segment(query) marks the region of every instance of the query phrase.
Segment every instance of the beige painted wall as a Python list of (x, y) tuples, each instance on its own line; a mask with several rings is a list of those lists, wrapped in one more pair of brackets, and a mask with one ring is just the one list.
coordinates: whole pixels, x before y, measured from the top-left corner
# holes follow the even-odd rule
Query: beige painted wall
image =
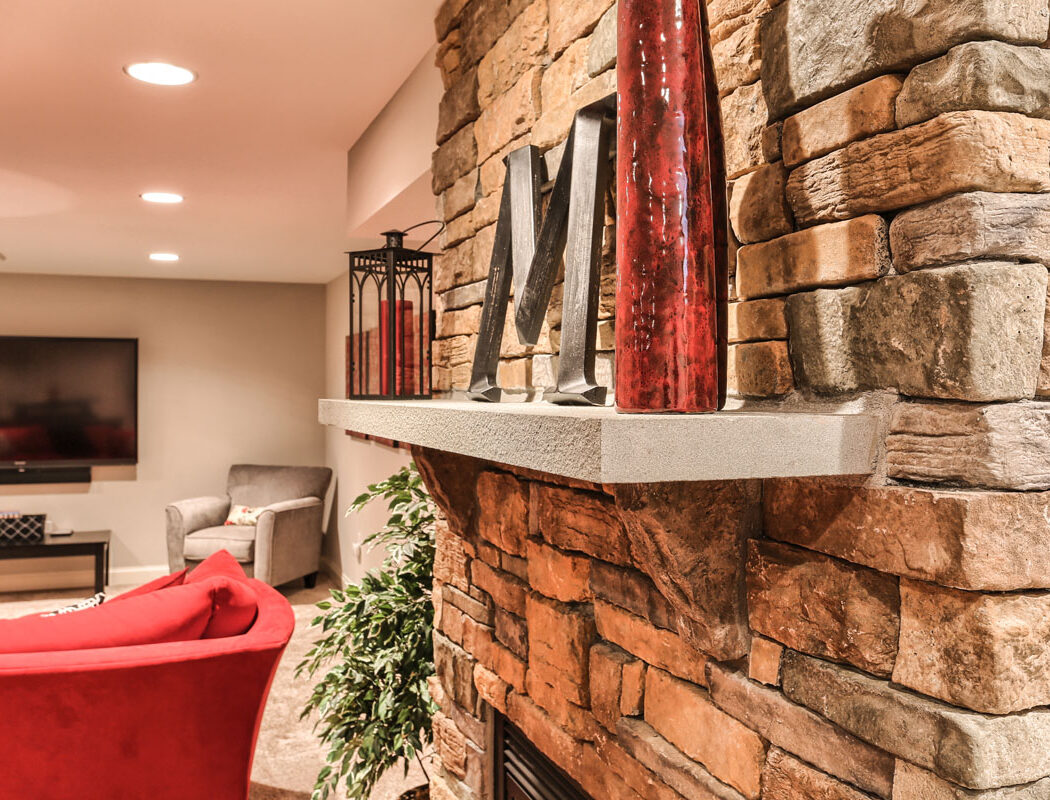
[[(164, 507), (169, 501), (204, 494), (222, 494), (228, 465), (235, 462), (319, 464), (325, 459), (324, 432), (317, 422), (316, 401), (325, 388), (324, 343), (325, 286), (317, 285), (243, 283), (0, 275), (0, 334), (139, 337), (140, 462), (137, 468), (97, 468), (90, 486), (0, 487), (0, 508), (45, 513), (60, 527), (112, 529), (114, 582), (136, 583), (167, 570), (164, 536)], [(85, 584), (89, 563), (77, 558), (0, 563), (0, 590)], [(41, 581), (26, 573), (43, 573)]]
[[(345, 513), (351, 502), (371, 484), (395, 472), (411, 460), (407, 452), (347, 436), (343, 430), (325, 428), (327, 462), (337, 476), (325, 554), (328, 570), (335, 575), (355, 581), (368, 569), (378, 565), (382, 557), (382, 552), (361, 552), (360, 544), (365, 537), (381, 527), (387, 516), (383, 501), (376, 501), (361, 513), (346, 518)], [(326, 398), (345, 398), (346, 338), (349, 327), (348, 295), (349, 277), (345, 274), (326, 286)]]

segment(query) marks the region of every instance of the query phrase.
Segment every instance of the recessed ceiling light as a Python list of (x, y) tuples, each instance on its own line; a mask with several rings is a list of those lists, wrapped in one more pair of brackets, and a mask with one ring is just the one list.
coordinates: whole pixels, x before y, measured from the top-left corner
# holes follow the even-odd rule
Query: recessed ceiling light
[(175, 262), (179, 260), (179, 255), (174, 253), (152, 253), (148, 256), (150, 260), (160, 262)]
[(128, 65), (124, 69), (125, 73), (137, 80), (152, 84), (170, 86), (184, 85), (195, 81), (197, 76), (194, 72), (188, 69), (164, 62), (141, 62)]
[(184, 199), (182, 195), (176, 193), (164, 192), (144, 192), (139, 196), (146, 202), (162, 204), (175, 204), (182, 203)]

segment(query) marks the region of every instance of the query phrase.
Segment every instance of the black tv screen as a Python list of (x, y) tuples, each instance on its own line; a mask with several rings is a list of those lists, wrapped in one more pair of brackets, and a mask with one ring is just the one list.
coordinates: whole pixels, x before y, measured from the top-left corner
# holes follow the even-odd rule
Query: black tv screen
[(132, 464), (137, 463), (137, 339), (122, 339), (17, 337), (0, 337), (0, 465), (81, 466), (87, 465)]

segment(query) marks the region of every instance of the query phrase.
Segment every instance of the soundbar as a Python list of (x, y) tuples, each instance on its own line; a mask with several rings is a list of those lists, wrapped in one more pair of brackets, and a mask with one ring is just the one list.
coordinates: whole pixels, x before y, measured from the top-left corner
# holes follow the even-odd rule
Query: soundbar
[(60, 484), (91, 483), (91, 466), (63, 467), (46, 467), (16, 466), (18, 467), (0, 468), (0, 485), (35, 484)]

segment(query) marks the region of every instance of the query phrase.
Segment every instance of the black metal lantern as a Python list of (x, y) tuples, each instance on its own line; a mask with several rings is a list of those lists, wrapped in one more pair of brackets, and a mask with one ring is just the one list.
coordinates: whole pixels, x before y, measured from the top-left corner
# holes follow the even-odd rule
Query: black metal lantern
[(385, 231), (386, 246), (375, 250), (350, 252), (350, 335), (347, 342), (347, 397), (351, 399), (425, 399), (431, 396), (431, 346), (434, 323), (432, 296), (433, 254), (404, 248), (404, 238), (406, 231)]

